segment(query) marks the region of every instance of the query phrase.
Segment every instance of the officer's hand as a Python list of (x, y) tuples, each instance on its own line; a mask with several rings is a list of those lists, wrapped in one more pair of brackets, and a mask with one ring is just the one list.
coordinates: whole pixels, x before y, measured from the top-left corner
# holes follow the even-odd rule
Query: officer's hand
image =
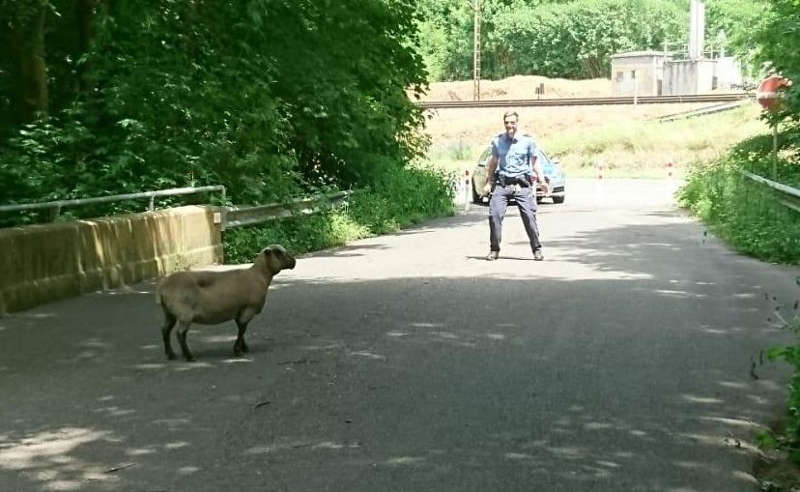
[(550, 193), (550, 186), (548, 182), (546, 181), (542, 181), (540, 184), (542, 191), (544, 194), (545, 195), (549, 195)]
[(483, 188), (482, 192), (482, 196), (488, 196), (491, 191), (491, 187), (490, 183), (486, 183)]

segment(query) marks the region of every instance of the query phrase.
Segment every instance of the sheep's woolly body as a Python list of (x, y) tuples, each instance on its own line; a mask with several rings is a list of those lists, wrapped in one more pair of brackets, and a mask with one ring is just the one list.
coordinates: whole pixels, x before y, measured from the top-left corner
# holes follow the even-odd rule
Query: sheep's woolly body
[(159, 283), (156, 294), (156, 300), (162, 307), (165, 317), (165, 322), (162, 331), (166, 353), (169, 359), (176, 358), (170, 344), (170, 332), (177, 321), (179, 325), (178, 338), (185, 357), (189, 360), (194, 359), (186, 343), (186, 334), (191, 323), (216, 324), (229, 320), (235, 320), (239, 329), (239, 335), (234, 346), (234, 352), (238, 355), (248, 349), (244, 340), (244, 332), (249, 321), (262, 310), (272, 278), (283, 269), (295, 267), (295, 261), (281, 245), (271, 245), (260, 252), (250, 268), (220, 272), (202, 271), (177, 272), (166, 277)]

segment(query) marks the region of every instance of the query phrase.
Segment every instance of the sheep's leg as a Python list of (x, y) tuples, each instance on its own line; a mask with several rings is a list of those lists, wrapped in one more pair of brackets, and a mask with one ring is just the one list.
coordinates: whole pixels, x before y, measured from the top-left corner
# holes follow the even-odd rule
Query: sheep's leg
[(191, 362), (195, 360), (195, 358), (189, 348), (187, 342), (187, 336), (189, 328), (191, 323), (189, 322), (180, 321), (177, 336), (182, 349), (182, 353), (186, 361)]
[(236, 323), (238, 328), (238, 333), (237, 338), (234, 344), (234, 355), (238, 357), (245, 353), (249, 352), (249, 348), (246, 343), (244, 337), (245, 332), (247, 328), (248, 321), (241, 321), (240, 319), (236, 319)]
[(174, 326), (176, 322), (176, 317), (165, 309), (164, 310), (165, 319), (161, 330), (162, 334), (165, 352), (168, 359), (172, 360), (176, 359), (176, 355), (171, 346), (171, 333)]

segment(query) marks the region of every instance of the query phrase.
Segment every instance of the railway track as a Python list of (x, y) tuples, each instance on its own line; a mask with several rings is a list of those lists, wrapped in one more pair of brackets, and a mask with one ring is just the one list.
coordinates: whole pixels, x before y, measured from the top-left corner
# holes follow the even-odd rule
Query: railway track
[[(421, 107), (427, 109), (460, 108), (505, 107), (550, 106), (581, 106), (604, 105), (625, 105), (634, 103), (634, 97), (619, 97), (567, 98), (535, 99), (498, 100), (462, 101), (429, 101), (416, 103)], [(753, 97), (753, 93), (743, 92), (733, 93), (698, 95), (657, 96), (642, 96), (637, 98), (637, 104), (693, 103), (729, 102)]]

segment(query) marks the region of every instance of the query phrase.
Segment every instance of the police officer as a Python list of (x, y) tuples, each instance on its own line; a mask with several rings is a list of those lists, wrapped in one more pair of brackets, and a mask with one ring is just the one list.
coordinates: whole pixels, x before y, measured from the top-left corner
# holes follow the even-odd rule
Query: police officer
[(502, 224), (509, 200), (513, 198), (516, 202), (531, 246), (534, 260), (540, 261), (544, 259), (538, 231), (535, 213), (537, 206), (535, 189), (537, 180), (543, 187), (546, 195), (550, 190), (537, 159), (535, 142), (531, 136), (517, 133), (519, 118), (517, 112), (506, 112), (503, 117), (505, 132), (498, 134), (491, 142), (492, 154), (488, 164), (488, 173), (484, 193), (487, 194), (493, 189), (489, 207), (490, 239), (490, 251), (486, 258), (489, 262), (498, 259), (502, 233)]

